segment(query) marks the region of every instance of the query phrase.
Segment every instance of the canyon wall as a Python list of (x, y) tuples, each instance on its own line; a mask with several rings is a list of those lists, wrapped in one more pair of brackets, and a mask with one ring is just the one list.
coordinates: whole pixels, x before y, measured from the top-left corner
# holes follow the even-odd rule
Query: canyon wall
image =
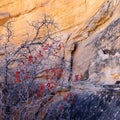
[[(83, 24), (99, 10), (101, 6), (105, 1), (106, 0), (95, 1), (97, 0), (90, 0), (92, 1), (86, 0), (63, 0), (58, 0), (60, 1), (54, 0), (14, 0), (4, 1), (6, 0), (1, 0), (0, 3), (0, 25), (4, 25), (8, 20), (14, 21), (13, 27), (14, 25), (15, 36), (17, 36), (14, 40), (14, 42), (19, 43), (21, 42), (20, 36), (25, 34), (26, 32), (31, 31), (31, 27), (28, 24), (28, 20), (30, 24), (30, 22), (40, 19), (43, 14), (48, 14), (52, 16), (55, 21), (58, 25), (60, 30), (63, 31), (65, 31), (69, 33), (72, 28), (77, 28), (82, 24)], [(2, 27), (0, 29), (0, 33), (4, 33), (4, 31)], [(17, 39), (18, 37), (19, 35), (19, 39)]]
[[(74, 75), (82, 75), (83, 79), (91, 81), (97, 83), (108, 83), (113, 84), (120, 79), (119, 65), (119, 51), (120, 29), (120, 25), (119, 27), (120, 21), (119, 19), (120, 15), (120, 0), (63, 0), (16, 0), (8, 0), (10, 1), (1, 0), (0, 3), (0, 34), (2, 35), (4, 32), (4, 27), (1, 26), (4, 25), (9, 21), (14, 21), (13, 24), (14, 34), (13, 43), (18, 44), (22, 42), (24, 38), (26, 33), (28, 32), (32, 34), (33, 32), (31, 28), (28, 23), (40, 19), (43, 14), (48, 14), (52, 16), (58, 25), (60, 30), (62, 34), (63, 40), (64, 42), (66, 40), (68, 35), (70, 35), (70, 37), (66, 44), (65, 55), (65, 60), (70, 61), (71, 59), (71, 54), (74, 50), (73, 59), (73, 64), (72, 69), (74, 73), (72, 77), (74, 78)], [(75, 44), (77, 46), (75, 49)], [(70, 65), (68, 63), (68, 68)]]
[[(5, 33), (4, 27), (8, 21), (12, 21), (12, 27), (14, 35), (12, 38), (12, 45), (14, 44), (17, 46), (24, 42), (28, 36), (26, 33), (30, 33), (30, 38), (33, 38), (34, 32), (30, 24), (33, 21), (40, 19), (42, 15), (47, 14), (51, 16), (57, 24), (59, 28), (57, 32), (52, 34), (55, 35), (60, 33), (62, 42), (64, 42), (65, 47), (64, 56), (62, 56), (63, 63), (65, 63), (66, 67), (69, 72), (69, 75), (64, 74), (65, 79), (60, 78), (62, 85), (61, 84), (54, 89), (54, 87), (48, 94), (44, 92), (44, 96), (40, 96), (40, 91), (33, 101), (31, 96), (26, 100), (23, 96), (27, 96), (26, 93), (20, 92), (16, 92), (17, 87), (22, 91), (24, 91), (21, 84), (17, 83), (15, 90), (10, 91), (4, 88), (1, 93), (6, 94), (5, 102), (7, 97), (9, 104), (4, 105), (6, 106), (5, 112), (8, 116), (11, 112), (13, 107), (9, 106), (15, 102), (15, 106), (19, 103), (19, 99), (23, 97), (24, 100), (24, 102), (20, 102), (20, 111), (23, 110), (23, 111), (19, 113), (27, 119), (31, 120), (36, 119), (44, 120), (59, 119), (65, 119), (69, 120), (73, 119), (88, 120), (94, 119), (107, 120), (113, 119), (120, 120), (120, 96), (119, 98), (120, 92), (120, 0), (0, 0), (0, 45), (2, 45), (2, 37)], [(14, 95), (13, 92), (17, 93), (9, 99), (9, 95)], [(0, 76), (6, 72), (0, 71)], [(5, 53), (0, 54), (1, 59)], [(31, 88), (35, 90), (33, 83)], [(21, 97), (15, 96), (19, 93)], [(41, 84), (39, 89), (43, 88), (45, 85), (41, 88), (42, 84)], [(1, 66), (5, 67), (4, 62)], [(0, 52), (2, 51), (4, 49), (0, 49)], [(25, 116), (23, 115), (25, 109)], [(21, 109), (25, 105), (24, 109)], [(0, 117), (2, 120), (2, 114)], [(14, 118), (18, 120), (18, 117)], [(18, 109), (18, 105), (17, 107), (16, 112)], [(65, 82), (66, 84), (62, 84)], [(38, 86), (38, 80), (37, 83)]]

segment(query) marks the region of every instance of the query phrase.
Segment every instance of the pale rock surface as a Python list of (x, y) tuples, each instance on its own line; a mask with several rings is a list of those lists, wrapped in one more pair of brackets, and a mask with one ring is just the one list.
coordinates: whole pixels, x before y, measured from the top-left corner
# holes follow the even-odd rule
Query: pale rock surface
[[(50, 102), (43, 107), (45, 107), (45, 111), (40, 112), (37, 117), (41, 120), (44, 118), (44, 120), (63, 119), (69, 120), (74, 119), (83, 120), (87, 119), (102, 120), (108, 120), (113, 119), (120, 120), (120, 87), (119, 83), (120, 79), (120, 0), (0, 0), (0, 25), (4, 25), (10, 20), (14, 21), (13, 25), (14, 25), (15, 36), (13, 40), (15, 44), (21, 43), (24, 37), (22, 35), (29, 31), (31, 33), (33, 32), (31, 28), (26, 21), (30, 22), (39, 19), (41, 15), (45, 13), (51, 15), (59, 25), (62, 34), (63, 40), (66, 44), (65, 54), (64, 58), (68, 61), (67, 67), (70, 67), (71, 59), (73, 63), (72, 67), (73, 73), (71, 79), (75, 77), (75, 75), (82, 75), (82, 79), (76, 82), (73, 82), (72, 84), (67, 90), (65, 85), (64, 88), (57, 91)], [(32, 110), (36, 113), (39, 108), (40, 100), (35, 101), (35, 106), (32, 106)], [(70, 92), (75, 95), (72, 99), (68, 96), (66, 101), (63, 101), (63, 97), (67, 96)], [(0, 26), (0, 34), (4, 34), (4, 28)], [(71, 35), (67, 42), (65, 41), (69, 33)], [(64, 106), (64, 109), (59, 109), (60, 105)], [(31, 110), (27, 112), (31, 114)], [(51, 103), (54, 105), (51, 108)], [(49, 104), (51, 109), (49, 111)], [(71, 104), (71, 100), (74, 102)], [(75, 44), (77, 46), (75, 49)], [(34, 120), (32, 117), (30, 119)]]
[[(14, 22), (14, 26), (15, 36), (17, 36), (14, 40), (14, 42), (18, 43), (22, 43), (21, 42), (20, 36), (24, 34), (29, 30), (30, 32), (31, 28), (27, 23), (27, 21), (31, 22), (36, 20), (39, 19), (40, 19), (41, 15), (46, 14), (50, 14), (58, 24), (61, 31), (67, 31), (67, 33), (69, 32), (71, 28), (79, 27), (79, 25), (80, 25), (86, 21), (96, 13), (100, 7), (106, 0), (90, 0), (92, 1), (86, 0), (63, 0), (22, 0), (11, 0), (7, 1), (5, 0), (1, 0), (0, 3), (0, 25), (6, 24), (5, 23), (9, 20), (15, 21)], [(0, 28), (0, 33), (4, 32), (3, 28)], [(20, 39), (15, 39), (18, 38)]]
[[(83, 28), (79, 29), (83, 31), (79, 31), (74, 38), (74, 42), (78, 43), (78, 45), (77, 49), (75, 53), (74, 60), (74, 66), (73, 66), (75, 74), (84, 74), (86, 70), (89, 71), (87, 77), (88, 75), (88, 80), (91, 80), (91, 82), (106, 84), (115, 84), (117, 80), (118, 81), (120, 80), (119, 75), (119, 70), (120, 72), (119, 66), (119, 62), (120, 56), (119, 58), (120, 46), (119, 48), (120, 41), (120, 2), (119, 0), (117, 1), (109, 0), (105, 2), (95, 15), (86, 23), (85, 28)], [(69, 42), (72, 42), (72, 38), (71, 41)], [(103, 52), (104, 50), (104, 54)], [(91, 72), (92, 70), (92, 74)]]
[[(58, 24), (61, 32), (63, 41), (66, 42), (66, 37), (71, 34), (70, 38), (66, 44), (65, 56), (65, 60), (70, 61), (71, 59), (71, 53), (74, 49), (74, 43), (77, 43), (77, 48), (74, 53), (73, 58), (73, 65), (72, 67), (74, 72), (72, 77), (73, 79), (75, 74), (82, 74), (84, 78), (96, 83), (109, 84), (113, 84), (120, 79), (119, 68), (115, 59), (119, 59), (120, 31), (120, 19), (119, 21), (120, 15), (120, 0), (63, 0), (0, 0), (0, 25), (5, 25), (9, 20), (14, 21), (13, 26), (14, 32), (14, 36), (13, 43), (17, 44), (22, 42), (26, 36), (25, 35), (28, 31), (31, 35), (33, 33), (32, 29), (27, 23), (28, 21), (31, 22), (39, 19), (41, 15), (46, 14), (50, 14)], [(105, 49), (112, 51), (118, 52), (118, 57), (112, 53), (112, 56), (101, 52)], [(4, 28), (0, 26), (0, 34), (4, 34)], [(114, 63), (114, 66), (108, 64)], [(69, 67), (71, 64), (66, 65)], [(99, 69), (96, 71), (93, 69)], [(105, 62), (107, 60), (107, 65)], [(95, 64), (98, 63), (98, 65)]]

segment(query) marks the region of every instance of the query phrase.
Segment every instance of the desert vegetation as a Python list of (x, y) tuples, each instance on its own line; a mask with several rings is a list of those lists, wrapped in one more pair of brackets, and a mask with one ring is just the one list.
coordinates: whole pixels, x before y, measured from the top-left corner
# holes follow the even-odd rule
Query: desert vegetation
[[(58, 29), (57, 25), (52, 18), (48, 15), (45, 15), (39, 20), (28, 24), (32, 27), (33, 27), (34, 31), (35, 31), (31, 40), (29, 32), (25, 34), (29, 37), (27, 37), (21, 45), (17, 46), (14, 45), (11, 41), (13, 38), (14, 31), (12, 28), (12, 21), (10, 21), (4, 26), (7, 32), (3, 35), (1, 35), (1, 39), (0, 56), (0, 111), (1, 117), (0, 119), (9, 120), (17, 119), (19, 120), (38, 119), (38, 115), (44, 108), (45, 110), (45, 105), (49, 103), (49, 102), (58, 90), (65, 89), (69, 88), (72, 75), (72, 66), (66, 68), (66, 64), (72, 61), (66, 61), (64, 60), (65, 48), (65, 44), (61, 41), (61, 37), (54, 34), (57, 29)], [(74, 81), (78, 81), (79, 76), (75, 74), (75, 78)], [(64, 76), (67, 74), (69, 76), (68, 79)], [(69, 35), (68, 38), (70, 37)], [(66, 81), (68, 82), (63, 82)]]

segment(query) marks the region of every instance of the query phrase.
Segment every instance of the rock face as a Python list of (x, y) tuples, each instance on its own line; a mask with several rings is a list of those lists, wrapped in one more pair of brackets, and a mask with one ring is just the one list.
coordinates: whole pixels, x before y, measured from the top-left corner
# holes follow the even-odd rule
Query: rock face
[[(24, 34), (28, 32), (31, 34), (33, 33), (32, 29), (27, 22), (31, 22), (39, 19), (42, 14), (50, 14), (58, 24), (61, 31), (63, 37), (63, 41), (66, 42), (66, 37), (70, 33), (70, 37), (66, 44), (65, 55), (65, 60), (71, 62), (71, 55), (73, 59), (72, 71), (73, 69), (73, 75), (70, 77), (74, 78), (75, 75), (82, 75), (84, 80), (88, 79), (96, 83), (106, 83), (113, 84), (120, 79), (119, 66), (119, 51), (120, 29), (120, 25), (119, 27), (120, 21), (119, 19), (120, 15), (120, 0), (89, 0), (91, 1), (85, 0), (66, 0), (68, 1), (62, 0), (59, 1), (55, 0), (17, 0), (18, 1), (13, 0), (5, 1), (6, 0), (1, 0), (0, 5), (0, 25), (5, 25), (9, 21), (14, 21), (13, 23), (14, 35), (13, 42), (17, 44), (22, 42), (24, 37), (27, 36)], [(4, 32), (4, 27), (0, 27), (0, 34), (2, 35)], [(77, 47), (75, 50), (74, 48), (76, 43)], [(69, 63), (67, 66), (68, 67), (72, 66)], [(74, 49), (74, 54), (71, 54)]]
[[(95, 45), (97, 52), (96, 50), (96, 55), (92, 61), (91, 62), (89, 67), (89, 71), (90, 79), (95, 80), (97, 82), (102, 82), (106, 84), (108, 83), (110, 84), (114, 84), (115, 82), (120, 80), (119, 68), (120, 68), (119, 64), (120, 56), (119, 52), (120, 52), (119, 48), (120, 32), (120, 18), (119, 18), (113, 22), (105, 29), (99, 34), (98, 38), (95, 38), (96, 40), (94, 44), (94, 47)], [(92, 77), (94, 76), (95, 78)]]
[[(74, 56), (73, 64), (72, 68), (74, 73), (72, 77), (74, 77), (74, 74), (82, 74), (85, 78), (87, 70), (87, 78), (96, 79), (95, 81), (110, 81), (107, 79), (112, 79), (110, 83), (114, 83), (120, 79), (119, 74), (119, 67), (115, 59), (119, 58), (119, 49), (120, 25), (119, 27), (120, 19), (119, 21), (120, 13), (120, 0), (90, 0), (92, 1), (84, 0), (73, 0), (75, 1), (70, 0), (66, 1), (62, 0), (61, 1), (51, 0), (45, 0), (47, 1), (41, 0), (25, 0), (27, 1), (21, 0), (8, 0), (10, 1), (1, 0), (0, 5), (0, 25), (4, 25), (8, 21), (14, 21), (13, 25), (14, 27), (14, 34), (13, 43), (21, 43), (23, 39), (24, 34), (28, 32), (32, 33), (31, 27), (27, 23), (28, 20), (30, 22), (39, 19), (42, 14), (50, 14), (55, 20), (58, 24), (62, 32), (64, 41), (66, 40), (66, 36), (71, 33), (70, 39), (66, 43), (68, 47), (66, 47), (65, 55), (65, 59), (69, 61), (71, 60), (71, 53), (73, 49), (73, 44), (75, 43), (77, 44), (77, 48), (74, 53), (73, 58)], [(4, 28), (0, 26), (0, 34), (4, 33)], [(108, 64), (116, 64), (116, 68), (112, 65), (111, 66), (106, 64), (105, 62), (106, 60)], [(100, 80), (97, 80), (99, 76)], [(94, 70), (93, 68), (94, 65)]]
[[(86, 93), (77, 94), (75, 95), (73, 101), (72, 99), (73, 104), (70, 104), (72, 98), (69, 98), (65, 101), (60, 101), (56, 103), (52, 109), (49, 108), (46, 117), (43, 119), (48, 120), (106, 120), (104, 119), (108, 120), (113, 119), (119, 120), (120, 116), (120, 109), (119, 111), (120, 105), (120, 100), (119, 96), (116, 95), (118, 94), (109, 93), (111, 92), (100, 93), (96, 94), (92, 93), (88, 92), (90, 93), (84, 92)], [(65, 107), (60, 107), (63, 106)]]
[[(120, 90), (120, 0), (8, 0), (0, 0), (0, 25), (5, 25), (9, 21), (14, 21), (13, 24), (14, 37), (11, 41), (17, 45), (20, 44), (26, 37), (26, 33), (34, 34), (31, 27), (27, 24), (40, 18), (41, 14), (50, 14), (58, 24), (62, 35), (62, 39), (65, 45), (65, 52), (63, 57), (67, 64), (65, 64), (72, 74), (65, 76), (67, 80), (74, 80), (77, 75), (79, 81), (75, 82), (71, 81), (71, 86), (62, 86), (70, 89), (64, 89), (53, 94), (51, 99), (50, 103), (46, 104), (47, 112), (43, 110), (44, 115), (39, 114), (39, 107), (37, 101), (35, 108), (37, 112), (34, 117), (42, 119), (51, 120), (51, 119), (58, 120), (80, 120), (102, 120), (106, 119), (107, 120), (113, 119), (120, 120), (120, 96), (119, 98)], [(1, 36), (4, 32), (4, 27), (0, 26), (0, 40)], [(53, 103), (54, 104), (49, 110), (49, 106), (52, 100)], [(63, 97), (67, 94), (71, 94), (71, 96)], [(60, 101), (62, 97), (66, 101)], [(76, 93), (74, 95), (70, 93)]]
[[(61, 0), (62, 1), (48, 0), (45, 1), (41, 0), (40, 1), (34, 0), (30, 0), (24, 1), (19, 0), (15, 1), (15, 0), (6, 1), (2, 0), (0, 3), (0, 25), (4, 25), (7, 21), (12, 20), (14, 21), (14, 27), (15, 35), (17, 38), (15, 37), (14, 42), (18, 43), (21, 42), (19, 36), (26, 33), (26, 31), (31, 30), (26, 21), (30, 22), (39, 18), (39, 16), (45, 13), (48, 14), (52, 15), (55, 20), (59, 25), (62, 32), (65, 35), (71, 31), (72, 31), (72, 34), (70, 40), (68, 40), (68, 48), (66, 48), (66, 54), (65, 56), (66, 60), (70, 60), (71, 54), (72, 49), (71, 48), (72, 43), (76, 42), (78, 45), (77, 49), (75, 52), (73, 70), (75, 74), (84, 74), (87, 69), (88, 71), (88, 65), (92, 70), (93, 65), (95, 69), (95, 63), (98, 62), (99, 66), (107, 59), (110, 62), (108, 59), (112, 59), (111, 57), (115, 56), (117, 55), (112, 52), (117, 52), (119, 55), (119, 45), (120, 29), (119, 22), (120, 12), (120, 7), (119, 0), (100, 0), (102, 1), (97, 0), (93, 0), (89, 1), (85, 0), (80, 0), (82, 1), (77, 0), (71, 1), (72, 0), (67, 1)], [(99, 73), (103, 73), (106, 77), (109, 73), (115, 80), (119, 80), (119, 69), (118, 71), (118, 75), (114, 70), (114, 74), (109, 72), (113, 67), (112, 65), (110, 68), (106, 65), (104, 65), (104, 70), (100, 68), (97, 65), (97, 69), (103, 70)], [(91, 80), (92, 76), (98, 76), (96, 73), (92, 74), (91, 70), (89, 71), (90, 77)], [(0, 29), (0, 34), (4, 33), (4, 30), (2, 26)], [(106, 50), (110, 51), (107, 53), (103, 52), (102, 51)], [(97, 62), (95, 56), (97, 55), (98, 60)], [(107, 58), (100, 58), (98, 57), (103, 57), (103, 56)], [(91, 63), (90, 61), (95, 61), (93, 64), (93, 62)], [(101, 54), (105, 54), (106, 55), (101, 55)], [(110, 52), (111, 50), (111, 54), (110, 56)], [(115, 68), (118, 69), (120, 68)], [(110, 77), (106, 78), (107, 79)]]
[[(24, 34), (29, 30), (30, 32), (31, 28), (27, 22), (30, 21), (28, 22), (34, 21), (40, 18), (42, 14), (50, 14), (58, 24), (61, 31), (65, 31), (66, 30), (68, 32), (73, 28), (77, 27), (82, 24), (86, 21), (96, 13), (100, 7), (106, 0), (100, 0), (102, 1), (96, 0), (87, 1), (85, 0), (66, 0), (68, 1), (62, 0), (59, 1), (55, 0), (14, 0), (8, 0), (10, 1), (1, 0), (0, 5), (0, 25), (6, 24), (5, 23), (9, 20), (15, 21), (14, 22), (13, 27), (14, 25), (15, 36), (19, 36), (19, 40), (18, 38), (17, 41), (15, 37), (14, 42), (19, 43), (21, 42), (20, 36)], [(0, 33), (2, 33), (4, 32), (3, 28), (0, 28)]]
[[(103, 4), (99, 10), (88, 22), (85, 26), (86, 27), (81, 28), (77, 35), (78, 36), (73, 37), (74, 40), (77, 44), (78, 42), (78, 47), (75, 53), (74, 60), (74, 66), (73, 66), (75, 74), (81, 74), (85, 75), (86, 70), (88, 74), (87, 77), (91, 82), (103, 84), (113, 84), (120, 79), (119, 76), (119, 51), (120, 31), (120, 25), (119, 27), (120, 21), (120, 15), (118, 11), (120, 10), (120, 1), (116, 1), (108, 0)], [(81, 30), (82, 28), (82, 32)]]

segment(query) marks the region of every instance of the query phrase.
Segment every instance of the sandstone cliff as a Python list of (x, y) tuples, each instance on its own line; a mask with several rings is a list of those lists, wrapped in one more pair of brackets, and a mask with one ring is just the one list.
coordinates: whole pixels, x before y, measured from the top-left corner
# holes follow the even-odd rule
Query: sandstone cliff
[[(52, 0), (31, 0), (8, 0), (10, 1), (1, 0), (0, 5), (0, 25), (3, 25), (8, 21), (14, 21), (13, 25), (14, 27), (14, 37), (13, 42), (17, 44), (22, 42), (24, 36), (25, 38), (25, 33), (29, 31), (31, 33), (33, 32), (31, 28), (27, 22), (30, 22), (39, 19), (42, 14), (50, 14), (58, 24), (63, 37), (64, 43), (67, 35), (70, 34), (70, 39), (66, 42), (67, 46), (65, 52), (65, 59), (69, 61), (71, 60), (71, 53), (74, 48), (74, 43), (78, 45), (74, 53), (73, 65), (72, 67), (74, 74), (82, 74), (85, 79), (95, 79), (95, 81), (103, 81), (107, 80), (107, 82), (112, 81), (109, 83), (114, 83), (120, 79), (119, 71), (119, 67), (117, 64), (116, 60), (110, 60), (112, 59), (116, 59), (116, 55), (119, 60), (119, 46), (120, 28), (119, 24), (120, 10), (120, 5), (119, 0), (90, 0), (92, 1), (84, 0), (73, 0), (75, 1), (69, 0), (68, 1), (62, 0), (58, 1)], [(105, 62), (107, 59), (110, 63), (114, 61), (116, 62), (112, 63), (117, 65), (114, 69), (112, 65), (107, 65)], [(1, 26), (0, 29), (0, 34), (4, 33), (4, 28)], [(108, 53), (103, 52), (107, 49)], [(109, 52), (113, 53), (111, 56)]]
[[(30, 27), (27, 23), (28, 21), (30, 22), (35, 20), (40, 19), (41, 15), (44, 14), (50, 14), (58, 24), (61, 31), (65, 31), (69, 32), (71, 28), (78, 28), (79, 26), (80, 25), (84, 23), (97, 12), (101, 5), (103, 4), (105, 0), (98, 1), (94, 0), (89, 1), (83, 0), (66, 0), (68, 1), (62, 0), (58, 1), (54, 0), (20, 0), (14, 1), (16, 0), (11, 0), (7, 1), (1, 0), (0, 5), (0, 25), (6, 24), (5, 23), (9, 20), (13, 20), (14, 22), (14, 26), (15, 36), (20, 36), (24, 34), (29, 30), (29, 32), (31, 28)], [(21, 40), (19, 39), (13, 41), (17, 43), (21, 42)], [(4, 32), (3, 28), (0, 28), (0, 33)]]
[[(119, 106), (120, 100), (119, 96), (120, 84), (120, 0), (8, 0), (10, 1), (1, 0), (0, 3), (0, 36), (5, 32), (3, 26), (9, 21), (14, 21), (13, 24), (14, 37), (11, 41), (17, 45), (23, 42), (26, 37), (26, 33), (28, 32), (31, 34), (30, 38), (34, 34), (31, 28), (28, 23), (39, 19), (41, 15), (46, 14), (50, 14), (58, 24), (59, 30), (56, 34), (61, 33), (62, 39), (65, 44), (65, 52), (64, 57), (65, 61), (69, 61), (66, 65), (72, 72), (71, 76), (65, 76), (67, 81), (69, 79), (74, 80), (76, 74), (79, 78), (78, 81), (72, 81), (70, 86), (59, 86), (56, 91), (50, 94), (50, 100), (48, 103), (43, 99), (41, 100), (39, 99), (35, 101), (35, 106), (32, 106), (28, 111), (31, 116), (31, 108), (37, 114), (34, 115), (40, 118), (38, 119), (57, 119), (59, 116), (59, 119), (66, 119), (70, 120), (75, 118), (83, 120), (87, 119), (85, 114), (88, 114), (89, 120), (94, 119), (99, 119), (104, 120), (115, 119), (120, 120), (120, 114)], [(39, 104), (45, 108), (43, 111), (40, 108)], [(66, 101), (63, 101), (65, 97)], [(51, 102), (53, 106), (51, 108)], [(55, 109), (59, 107), (61, 109)], [(40, 115), (40, 110), (42, 113)], [(46, 112), (46, 108), (48, 111)]]
[(117, 1), (110, 0), (106, 1), (91, 19), (86, 23), (85, 27), (81, 28), (77, 33), (78, 33), (77, 36), (73, 37), (74, 41), (76, 41), (78, 44), (78, 49), (76, 50), (74, 62), (74, 71), (81, 73), (86, 73), (87, 71), (87, 78), (88, 76), (89, 80), (93, 80), (93, 75), (94, 77), (94, 78), (98, 83), (102, 81), (104, 83), (109, 84), (113, 84), (118, 80), (119, 82), (119, 63), (115, 60), (118, 59), (119, 59), (119, 48), (120, 32), (120, 28), (119, 24), (120, 24), (119, 20), (120, 14), (120, 5), (119, 0)]
[[(14, 1), (16, 0), (11, 0), (7, 1), (1, 0), (0, 5), (0, 25), (6, 24), (6, 22), (10, 20), (14, 21), (13, 25), (14, 31), (14, 37), (13, 42), (18, 44), (22, 42), (24, 34), (28, 31), (32, 33), (33, 32), (31, 28), (27, 23), (28, 21), (30, 22), (39, 19), (42, 14), (50, 14), (58, 24), (60, 29), (62, 32), (63, 40), (66, 40), (66, 36), (69, 34), (71, 35), (69, 40), (67, 41), (67, 45), (65, 55), (65, 59), (70, 61), (71, 57), (71, 52), (74, 48), (74, 43), (77, 44), (77, 49), (75, 50), (73, 63), (73, 70), (74, 74), (82, 74), (85, 79), (97, 79), (94, 81), (101, 81), (107, 80), (107, 82), (112, 81), (109, 83), (114, 83), (120, 79), (119, 71), (119, 67), (117, 64), (116, 60), (110, 60), (112, 59), (116, 59), (117, 56), (119, 60), (119, 52), (120, 28), (119, 24), (120, 10), (120, 0), (90, 0), (92, 1), (84, 0), (70, 0), (66, 1), (62, 0), (61, 1), (51, 0), (45, 0), (47, 1), (42, 0), (38, 1), (39, 0), (20, 0)], [(113, 64), (116, 64), (117, 67), (110, 66), (104, 62), (108, 60), (111, 64), (111, 62), (115, 61)], [(4, 33), (4, 28), (0, 26), (0, 34)], [(108, 53), (103, 52), (107, 49)], [(113, 53), (111, 56), (109, 52)], [(102, 79), (100, 77), (102, 73)], [(67, 65), (70, 66), (70, 64)]]

